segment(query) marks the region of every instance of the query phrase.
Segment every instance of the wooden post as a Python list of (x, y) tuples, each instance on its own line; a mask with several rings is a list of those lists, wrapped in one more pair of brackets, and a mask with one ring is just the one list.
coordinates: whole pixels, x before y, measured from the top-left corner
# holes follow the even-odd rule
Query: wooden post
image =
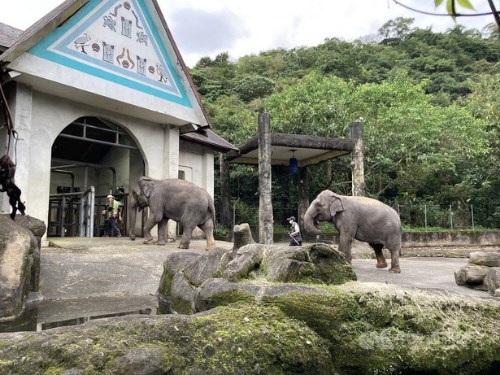
[(306, 166), (300, 168), (299, 192), (298, 213), (299, 219), (299, 223), (301, 227), (302, 233), (304, 233), (303, 222), (304, 215), (308, 208), (310, 204), (309, 199), (309, 193), (310, 183), (309, 178), (308, 167)]
[(362, 120), (358, 120), (350, 125), (350, 137), (354, 142), (354, 148), (352, 154), (352, 196), (365, 196), (364, 164), (364, 160), (363, 139), (362, 140), (363, 133), (363, 129)]
[(270, 116), (268, 113), (260, 113), (258, 119), (258, 154), (259, 176), (259, 243), (264, 244), (273, 244), (273, 212), (271, 190), (271, 184), (272, 180), (271, 171), (271, 143)]
[(220, 194), (221, 205), (220, 210), (220, 224), (228, 228), (232, 228), (233, 224), (233, 216), (231, 210), (230, 178), (230, 165), (224, 153), (219, 153), (220, 169), (220, 181), (221, 185)]

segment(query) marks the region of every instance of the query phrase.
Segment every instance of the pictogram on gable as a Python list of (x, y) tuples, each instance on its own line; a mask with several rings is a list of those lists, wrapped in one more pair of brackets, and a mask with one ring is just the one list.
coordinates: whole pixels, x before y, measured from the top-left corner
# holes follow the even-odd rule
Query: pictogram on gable
[(51, 32), (46, 38), (30, 49), (29, 53), (41, 58), (132, 89), (188, 107), (192, 107), (183, 85), (176, 72), (170, 56), (161, 39), (152, 16), (142, 0), (92, 0), (64, 24)]

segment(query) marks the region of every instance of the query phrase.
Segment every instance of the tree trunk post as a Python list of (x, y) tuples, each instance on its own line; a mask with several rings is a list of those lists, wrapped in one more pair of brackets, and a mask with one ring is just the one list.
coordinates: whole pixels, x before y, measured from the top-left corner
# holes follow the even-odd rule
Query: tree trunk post
[(220, 189), (221, 199), (220, 224), (228, 228), (232, 228), (235, 223), (232, 222), (233, 219), (231, 211), (231, 205), (230, 182), (230, 164), (227, 160), (225, 154), (219, 152), (221, 191)]
[(364, 162), (363, 133), (363, 125), (361, 119), (354, 122), (350, 125), (350, 137), (354, 142), (354, 148), (352, 154), (352, 196), (365, 196)]
[(309, 200), (309, 189), (310, 185), (308, 167), (306, 166), (300, 168), (299, 192), (298, 213), (299, 219), (299, 223), (302, 231), (304, 229), (302, 225), (304, 215), (308, 208), (310, 203)]
[(273, 244), (273, 212), (271, 192), (272, 188), (271, 184), (272, 180), (271, 169), (271, 143), (270, 116), (268, 113), (260, 113), (258, 119), (258, 154), (259, 176), (259, 243), (264, 244)]

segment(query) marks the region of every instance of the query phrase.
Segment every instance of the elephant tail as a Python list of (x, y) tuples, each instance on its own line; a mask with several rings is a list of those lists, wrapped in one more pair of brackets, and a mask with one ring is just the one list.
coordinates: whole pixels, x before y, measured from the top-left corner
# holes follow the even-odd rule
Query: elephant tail
[(209, 203), (209, 208), (208, 206), (209, 211), (211, 214), (212, 221), (214, 226), (215, 226), (216, 220), (215, 208), (213, 199), (210, 196)]

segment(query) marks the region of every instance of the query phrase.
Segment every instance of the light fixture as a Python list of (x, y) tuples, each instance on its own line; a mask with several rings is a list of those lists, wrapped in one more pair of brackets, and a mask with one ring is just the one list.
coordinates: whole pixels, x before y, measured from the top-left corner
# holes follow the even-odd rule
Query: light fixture
[(292, 152), (292, 156), (289, 160), (289, 169), (291, 174), (295, 176), (298, 176), (299, 172), (298, 163), (298, 161), (295, 156), (295, 151), (298, 151), (295, 149), (288, 150)]

